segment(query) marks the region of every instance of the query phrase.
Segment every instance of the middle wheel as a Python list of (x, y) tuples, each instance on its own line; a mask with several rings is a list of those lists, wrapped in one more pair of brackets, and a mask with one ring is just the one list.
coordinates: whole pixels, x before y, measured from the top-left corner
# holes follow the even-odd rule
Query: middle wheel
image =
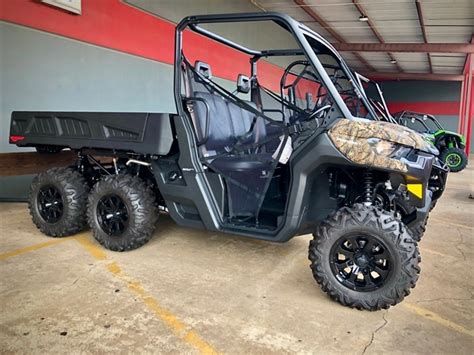
[(126, 251), (135, 249), (145, 244), (151, 239), (158, 216), (158, 211), (155, 204), (155, 197), (153, 193), (143, 180), (135, 176), (124, 174), (120, 175), (107, 176), (96, 184), (90, 194), (88, 204), (88, 222), (93, 232), (95, 239), (106, 248), (115, 251)]

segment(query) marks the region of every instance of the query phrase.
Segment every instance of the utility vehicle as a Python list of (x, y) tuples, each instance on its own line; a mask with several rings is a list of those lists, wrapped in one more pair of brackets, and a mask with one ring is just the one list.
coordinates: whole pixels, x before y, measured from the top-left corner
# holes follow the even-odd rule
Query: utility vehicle
[[(462, 170), (467, 166), (468, 160), (467, 154), (465, 153), (466, 141), (464, 136), (455, 132), (445, 130), (434, 115), (419, 113), (411, 111), (401, 111), (392, 115), (388, 108), (380, 86), (375, 82), (357, 73), (355, 74), (361, 88), (365, 93), (379, 115), (379, 119), (398, 124), (408, 127), (418, 132), (426, 137), (440, 152), (439, 157), (441, 161), (447, 165), (452, 172), (458, 172)], [(363, 90), (366, 85), (368, 90)]]
[(464, 169), (468, 163), (468, 158), (465, 151), (466, 145), (466, 140), (464, 136), (455, 132), (449, 131), (444, 129), (435, 116), (428, 114), (420, 113), (409, 111), (402, 111), (394, 114), (395, 120), (399, 123), (426, 135), (432, 142), (440, 152), (440, 158), (449, 168), (451, 172), (458, 172)]
[[(418, 247), (410, 227), (425, 219), (431, 202), (439, 198), (444, 190), (446, 171), (437, 164), (436, 150), (417, 133), (399, 125), (360, 118), (375, 115), (372, 106), (360, 92), (352, 73), (337, 51), (320, 35), (285, 15), (277, 13), (252, 13), (196, 16), (187, 17), (177, 24), (175, 42), (174, 93), (177, 113), (24, 112), (12, 112), (10, 141), (18, 146), (33, 147), (55, 151), (65, 148), (77, 151), (77, 162), (69, 168), (49, 170), (38, 175), (32, 183), (29, 204), (33, 221), (43, 233), (55, 237), (71, 235), (90, 225), (96, 240), (109, 250), (122, 251), (138, 248), (152, 238), (159, 211), (168, 213), (178, 225), (228, 233), (275, 242), (285, 242), (298, 235), (313, 233), (314, 237), (309, 246), (309, 257), (314, 278), (331, 297), (344, 305), (369, 310), (387, 308), (401, 301), (415, 285), (420, 271)], [(271, 26), (273, 48), (254, 49), (223, 36), (251, 30), (251, 40), (263, 34), (257, 26)], [(214, 78), (210, 53), (222, 67), (235, 70), (236, 83)], [(195, 46), (187, 50), (186, 43), (196, 44), (200, 40), (211, 41), (214, 54)], [(112, 160), (102, 162), (96, 157), (106, 155)]]

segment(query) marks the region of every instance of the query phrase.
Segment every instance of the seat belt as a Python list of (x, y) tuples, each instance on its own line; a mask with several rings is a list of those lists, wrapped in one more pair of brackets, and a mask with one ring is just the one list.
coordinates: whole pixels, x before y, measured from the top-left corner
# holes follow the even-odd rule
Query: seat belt
[[(190, 66), (183, 57), (182, 63), (183, 71), (183, 79), (185, 90), (185, 94), (187, 99), (193, 98), (193, 94), (189, 80), (186, 76)], [(191, 118), (194, 128), (195, 133), (199, 143), (204, 137), (199, 137), (200, 133), (199, 125), (198, 125), (196, 116), (195, 114), (193, 105), (189, 102), (193, 102), (190, 100), (186, 102), (187, 110)], [(209, 154), (204, 145), (201, 144), (199, 148), (201, 149), (203, 155)]]

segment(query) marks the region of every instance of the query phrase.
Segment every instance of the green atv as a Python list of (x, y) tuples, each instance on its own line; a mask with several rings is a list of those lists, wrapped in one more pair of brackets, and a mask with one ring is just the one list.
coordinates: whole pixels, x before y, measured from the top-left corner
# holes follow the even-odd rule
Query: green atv
[(439, 152), (439, 159), (447, 165), (452, 172), (458, 172), (462, 170), (467, 166), (468, 158), (464, 150), (466, 146), (466, 141), (464, 136), (457, 133), (445, 130), (434, 116), (427, 114), (405, 111), (398, 112), (392, 115), (389, 110), (381, 89), (378, 83), (358, 73), (353, 73), (359, 85), (361, 91), (372, 105), (377, 116), (376, 119), (402, 125), (412, 129), (424, 135), (425, 139), (431, 142), (433, 146), (437, 148)]
[(468, 162), (468, 158), (464, 150), (466, 145), (466, 141), (463, 135), (450, 131), (445, 130), (434, 116), (427, 114), (418, 113), (409, 111), (402, 111), (394, 114), (394, 118), (398, 123), (413, 129), (425, 135), (440, 152), (439, 158), (449, 167), (452, 172), (458, 172), (464, 169)]

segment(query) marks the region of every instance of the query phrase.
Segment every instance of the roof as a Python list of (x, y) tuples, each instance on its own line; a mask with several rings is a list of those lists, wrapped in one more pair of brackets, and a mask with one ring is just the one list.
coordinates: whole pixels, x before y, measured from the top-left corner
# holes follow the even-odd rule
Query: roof
[[(336, 46), (351, 68), (372, 77), (383, 77), (423, 79), (459, 80), (466, 62), (467, 52), (472, 52), (473, 45), (463, 51), (461, 49), (474, 42), (474, 0), (276, 0), (192, 0), (174, 0), (173, 6), (158, 2), (143, 0), (125, 0), (130, 4), (175, 22), (188, 15), (237, 12), (274, 11), (285, 13), (319, 33)], [(357, 50), (345, 49), (352, 44), (372, 44), (372, 50), (368, 52), (366, 46), (358, 46)], [(387, 52), (387, 44), (398, 44), (397, 51)], [(458, 44), (455, 48), (447, 44)]]
[[(471, 43), (474, 31), (474, 1), (469, 0), (308, 0), (253, 0), (251, 1), (263, 11), (275, 11), (284, 12), (328, 38), (333, 44), (343, 41), (349, 43), (435, 43), (439, 44), (456, 43)], [(417, 53), (392, 53), (381, 51), (379, 52), (343, 52), (343, 56), (353, 69), (366, 72), (461, 74), (466, 60), (466, 53), (421, 52)], [(371, 67), (367, 71), (367, 63)]]

